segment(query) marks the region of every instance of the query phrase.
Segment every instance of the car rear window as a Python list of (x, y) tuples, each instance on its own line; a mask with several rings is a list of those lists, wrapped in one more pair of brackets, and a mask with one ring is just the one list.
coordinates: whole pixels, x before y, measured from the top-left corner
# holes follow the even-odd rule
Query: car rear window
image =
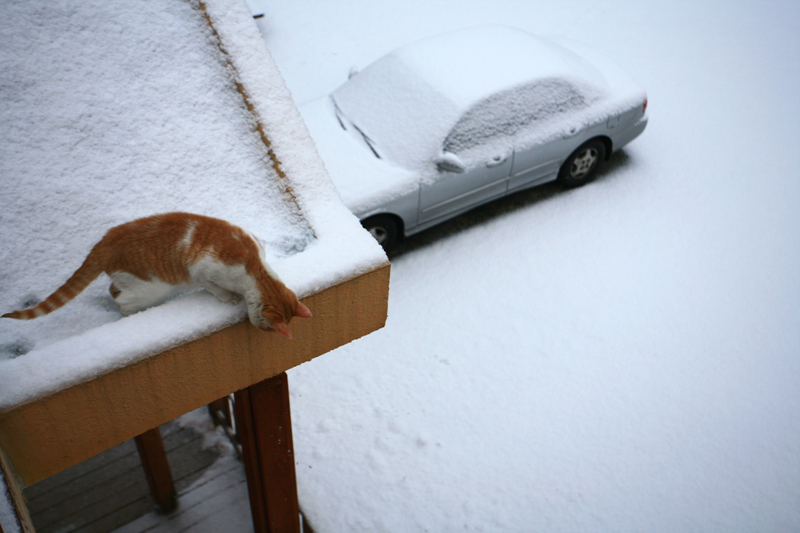
[(548, 79), (495, 94), (483, 100), (469, 109), (458, 121), (444, 141), (443, 152), (458, 153), (478, 146), (500, 137), (515, 137), (552, 119), (586, 107), (588, 99), (575, 85), (564, 79)]

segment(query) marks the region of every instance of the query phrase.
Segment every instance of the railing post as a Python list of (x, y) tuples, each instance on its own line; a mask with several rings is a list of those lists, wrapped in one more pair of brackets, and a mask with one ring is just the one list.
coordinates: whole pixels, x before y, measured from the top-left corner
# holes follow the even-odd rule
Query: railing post
[(159, 428), (155, 427), (136, 437), (134, 437), (146, 477), (153, 497), (162, 512), (169, 512), (177, 506), (177, 497), (170, 469)]
[(290, 411), (288, 380), (285, 372), (235, 393), (234, 410), (238, 435), (242, 446), (242, 454), (246, 473), (255, 533), (300, 533), (300, 523)]
[[(26, 505), (24, 496), (22, 492), (22, 488), (17, 480), (11, 464), (2, 448), (0, 448), (0, 486), (0, 499), (6, 499), (11, 508), (11, 516), (6, 516), (9, 531), (15, 531), (19, 530), (23, 533), (35, 533), (32, 521)], [(0, 533), (4, 533), (3, 521), (0, 519)]]

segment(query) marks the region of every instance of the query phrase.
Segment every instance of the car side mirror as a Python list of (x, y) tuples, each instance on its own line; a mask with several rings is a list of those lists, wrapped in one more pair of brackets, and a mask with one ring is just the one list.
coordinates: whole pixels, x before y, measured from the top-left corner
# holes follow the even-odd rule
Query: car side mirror
[(438, 170), (443, 172), (462, 173), (466, 171), (466, 166), (456, 155), (449, 152), (444, 152), (437, 158), (436, 163)]

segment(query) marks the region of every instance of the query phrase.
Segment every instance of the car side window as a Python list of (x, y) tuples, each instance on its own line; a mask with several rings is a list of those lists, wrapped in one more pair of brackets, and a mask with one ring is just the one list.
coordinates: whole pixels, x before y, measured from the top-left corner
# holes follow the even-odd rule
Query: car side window
[(554, 116), (586, 106), (586, 99), (577, 88), (567, 81), (560, 79), (538, 80), (535, 84), (525, 85), (495, 94), (483, 100), (469, 109), (456, 124), (444, 141), (443, 151), (456, 154), (481, 146), (501, 137), (513, 137), (528, 129), (546, 121)]

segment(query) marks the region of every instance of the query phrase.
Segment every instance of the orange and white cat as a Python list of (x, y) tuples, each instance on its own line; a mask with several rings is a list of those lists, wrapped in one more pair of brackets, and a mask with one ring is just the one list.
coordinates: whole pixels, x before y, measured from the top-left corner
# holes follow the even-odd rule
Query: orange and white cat
[(239, 227), (219, 219), (187, 213), (168, 213), (139, 219), (114, 227), (94, 246), (81, 267), (71, 276), (67, 282), (41, 303), (30, 309), (7, 313), (2, 316), (17, 319), (32, 319), (52, 312), (73, 299), (104, 271), (112, 279), (110, 291), (122, 314), (126, 316), (158, 303), (174, 292), (199, 287), (206, 289), (222, 302), (235, 304), (245, 298), (251, 323), (262, 330), (273, 329), (290, 339), (289, 323), (293, 317), (309, 318), (311, 313), (281, 281), (265, 260), (264, 250), (256, 237)]

